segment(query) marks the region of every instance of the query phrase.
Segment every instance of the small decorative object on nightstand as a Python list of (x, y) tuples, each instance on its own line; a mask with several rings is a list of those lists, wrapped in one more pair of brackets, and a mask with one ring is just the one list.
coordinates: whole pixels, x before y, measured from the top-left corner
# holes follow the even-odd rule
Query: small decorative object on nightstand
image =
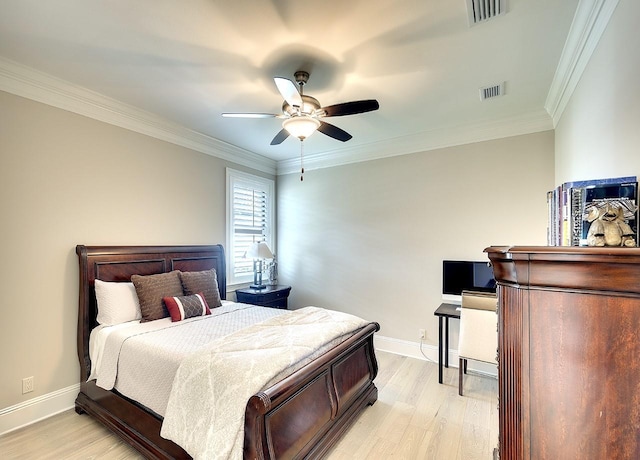
[(278, 264), (277, 259), (275, 254), (274, 254), (271, 262), (268, 267), (269, 279), (269, 284), (272, 285), (277, 285), (278, 269)]
[(261, 289), (249, 288), (240, 289), (236, 290), (236, 300), (241, 303), (245, 303), (274, 308), (287, 309), (288, 297), (291, 290), (291, 286), (277, 285), (267, 285), (266, 287)]

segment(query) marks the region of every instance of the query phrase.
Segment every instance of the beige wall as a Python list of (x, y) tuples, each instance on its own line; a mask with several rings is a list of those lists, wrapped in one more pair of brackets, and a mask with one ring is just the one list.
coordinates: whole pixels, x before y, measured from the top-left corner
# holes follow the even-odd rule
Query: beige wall
[[(546, 244), (546, 192), (553, 188), (554, 174), (553, 131), (539, 133), (306, 172), (304, 181), (300, 182), (298, 174), (280, 176), (278, 182), (278, 247), (280, 281), (292, 285), (291, 306), (317, 305), (346, 311), (381, 323), (381, 336), (416, 342), (418, 328), (427, 328), (427, 343), (437, 344), (437, 321), (432, 312), (441, 302), (441, 268), (443, 259), (486, 260), (482, 249), (493, 244)], [(454, 335), (451, 348), (457, 343)]]
[[(9, 94), (0, 91), (0, 207), (2, 218), (0, 279), (2, 284), (0, 339), (0, 409), (70, 386), (79, 381), (79, 368), (76, 355), (76, 332), (78, 277), (75, 245), (152, 244), (212, 244), (225, 242), (225, 167), (245, 168), (197, 152)], [(34, 375), (35, 392), (21, 395), (21, 379)]]
[(640, 35), (637, 28), (640, 15), (640, 3), (636, 0), (620, 0), (556, 129), (556, 185), (568, 181), (635, 175), (640, 176)]

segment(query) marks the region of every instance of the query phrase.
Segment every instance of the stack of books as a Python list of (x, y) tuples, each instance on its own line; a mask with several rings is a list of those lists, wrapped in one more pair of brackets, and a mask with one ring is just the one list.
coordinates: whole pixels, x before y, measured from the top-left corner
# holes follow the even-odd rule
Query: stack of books
[(609, 204), (613, 206), (623, 208), (625, 222), (630, 225), (637, 239), (638, 205), (638, 182), (636, 176), (571, 182), (567, 182), (546, 193), (549, 214), (547, 236), (547, 245), (552, 246), (587, 246), (587, 236), (590, 224), (587, 217), (593, 207), (601, 208)]

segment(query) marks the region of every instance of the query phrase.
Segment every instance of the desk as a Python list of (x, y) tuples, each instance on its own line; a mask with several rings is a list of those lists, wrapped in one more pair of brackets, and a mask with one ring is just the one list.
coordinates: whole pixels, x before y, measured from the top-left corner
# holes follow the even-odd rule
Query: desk
[[(438, 355), (439, 373), (439, 383), (442, 384), (443, 380), (443, 368), (442, 363), (444, 354), (444, 362), (445, 367), (449, 367), (448, 359), (449, 341), (449, 318), (460, 319), (460, 305), (446, 303), (442, 303), (434, 312), (434, 315), (439, 317), (439, 346), (438, 350), (439, 356)], [(443, 319), (445, 324), (445, 335), (444, 350), (443, 348)]]

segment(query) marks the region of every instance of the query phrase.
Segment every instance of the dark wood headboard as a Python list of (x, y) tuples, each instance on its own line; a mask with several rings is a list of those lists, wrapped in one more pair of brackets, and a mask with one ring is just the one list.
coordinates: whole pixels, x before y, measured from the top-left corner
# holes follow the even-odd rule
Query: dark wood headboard
[(222, 299), (226, 299), (226, 269), (224, 251), (222, 245), (200, 246), (91, 246), (77, 245), (76, 252), (79, 258), (79, 301), (77, 343), (78, 355), (81, 371), (81, 381), (86, 381), (90, 373), (89, 338), (91, 330), (97, 326), (97, 308), (94, 284), (95, 280), (129, 282), (132, 274), (148, 275), (169, 272), (173, 270), (188, 271), (198, 271), (216, 268), (219, 292)]

